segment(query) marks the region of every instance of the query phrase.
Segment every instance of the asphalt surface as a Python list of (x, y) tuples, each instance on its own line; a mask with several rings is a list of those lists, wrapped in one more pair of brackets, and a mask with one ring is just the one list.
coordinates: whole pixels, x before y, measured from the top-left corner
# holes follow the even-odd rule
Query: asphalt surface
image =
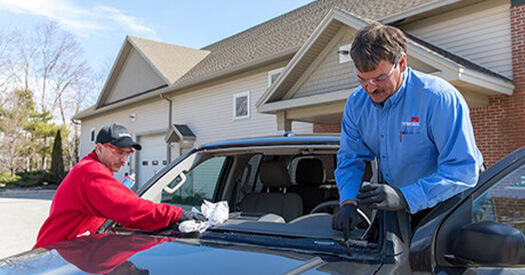
[(48, 215), (52, 199), (54, 195), (54, 190), (9, 190), (0, 192), (0, 219), (1, 223), (0, 230), (0, 259), (30, 250), (35, 243), (38, 232), (42, 224)]

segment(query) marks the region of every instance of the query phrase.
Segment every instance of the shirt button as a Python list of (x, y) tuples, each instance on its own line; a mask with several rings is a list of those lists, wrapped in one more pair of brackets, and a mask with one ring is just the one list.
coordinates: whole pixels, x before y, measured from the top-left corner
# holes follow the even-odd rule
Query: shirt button
[(379, 136), (382, 138), (384, 138), (384, 135), (382, 134)]
[(384, 159), (387, 157), (384, 155), (381, 157)]

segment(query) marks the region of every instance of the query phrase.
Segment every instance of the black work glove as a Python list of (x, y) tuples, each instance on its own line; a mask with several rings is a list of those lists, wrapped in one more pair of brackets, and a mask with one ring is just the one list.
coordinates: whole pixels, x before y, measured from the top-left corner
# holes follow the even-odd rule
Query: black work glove
[(381, 184), (373, 183), (362, 187), (359, 190), (360, 193), (355, 197), (360, 199), (359, 204), (360, 206), (364, 206), (370, 209), (375, 209), (392, 211), (396, 211), (408, 208), (408, 205), (401, 191), (397, 188), (390, 186), (386, 184)]
[(187, 211), (183, 211), (183, 212), (180, 217), (179, 216), (178, 223), (180, 223), (189, 220), (194, 220), (198, 222), (202, 222), (206, 221), (206, 217), (203, 214), (195, 212)]
[(351, 203), (348, 203), (343, 205), (341, 209), (336, 213), (332, 216), (332, 228), (335, 230), (343, 231), (344, 236), (345, 240), (349, 237), (351, 231), (354, 229), (358, 222), (357, 206)]

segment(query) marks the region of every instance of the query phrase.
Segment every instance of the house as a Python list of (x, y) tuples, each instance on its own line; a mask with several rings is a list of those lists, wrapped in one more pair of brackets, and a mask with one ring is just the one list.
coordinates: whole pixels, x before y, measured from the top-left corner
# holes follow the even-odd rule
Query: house
[(96, 131), (108, 123), (117, 122), (127, 126), (146, 150), (137, 153), (117, 178), (124, 173), (136, 173), (141, 184), (171, 160), (193, 146), (216, 140), (268, 135), (291, 130), (297, 133), (326, 132), (339, 132), (343, 108), (347, 97), (357, 85), (352, 61), (339, 51), (348, 49), (356, 30), (374, 20), (399, 27), (409, 36), (408, 64), (415, 69), (440, 76), (458, 88), (469, 104), (477, 141), (488, 166), (525, 143), (525, 64), (524, 25), (525, 1), (519, 0), (451, 0), (447, 1), (425, 0), (385, 0), (381, 1), (322, 0), (316, 1), (201, 49), (193, 49), (131, 37), (127, 37), (96, 104), (74, 117), (81, 122), (81, 157), (92, 151)]

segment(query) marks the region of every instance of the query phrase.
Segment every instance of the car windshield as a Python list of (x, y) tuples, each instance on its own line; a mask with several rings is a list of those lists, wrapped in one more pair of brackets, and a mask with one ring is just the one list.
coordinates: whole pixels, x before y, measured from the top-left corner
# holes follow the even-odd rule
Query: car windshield
[[(177, 164), (169, 168), (143, 192), (142, 196), (154, 201), (177, 205), (188, 211), (194, 207), (199, 209), (204, 200), (214, 202), (227, 201), (229, 208), (229, 218), (225, 223), (208, 229), (209, 232), (229, 232), (298, 238), (337, 240), (343, 241), (342, 233), (331, 228), (331, 214), (339, 208), (339, 198), (333, 172), (336, 167), (338, 144), (318, 144), (316, 145), (292, 145), (246, 146), (230, 148), (208, 148), (194, 151)], [(362, 220), (352, 234), (351, 238), (362, 239), (370, 221), (370, 213), (361, 212)], [(363, 180), (370, 180), (372, 174), (369, 166)]]

